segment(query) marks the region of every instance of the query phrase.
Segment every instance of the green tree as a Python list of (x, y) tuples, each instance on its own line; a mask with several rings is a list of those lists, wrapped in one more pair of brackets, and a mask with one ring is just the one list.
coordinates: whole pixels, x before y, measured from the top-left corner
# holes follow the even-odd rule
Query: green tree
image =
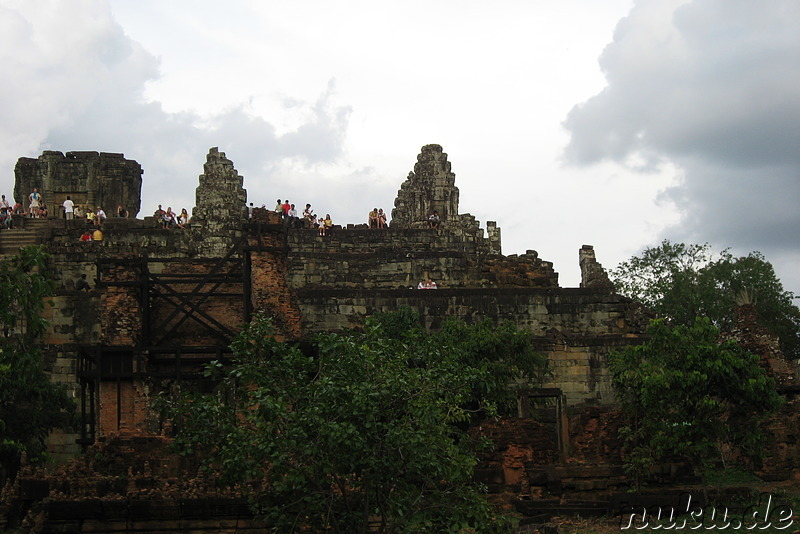
[(42, 315), (47, 297), (52, 294), (54, 285), (46, 270), (47, 256), (43, 247), (23, 247), (18, 255), (0, 262), (0, 293), (5, 298), (0, 310), (3, 334), (0, 338), (0, 470), (0, 480), (15, 473), (23, 453), (35, 464), (45, 459), (45, 439), (53, 428), (65, 427), (74, 423), (75, 405), (68, 397), (64, 386), (52, 383), (42, 368), (38, 342), (47, 325)]
[(515, 415), (517, 408), (516, 388), (532, 387), (540, 385), (549, 372), (546, 357), (534, 349), (531, 332), (518, 329), (514, 323), (507, 321), (496, 322), (487, 318), (470, 325), (458, 318), (447, 318), (437, 331), (429, 333), (422, 327), (418, 313), (414, 308), (402, 307), (394, 312), (376, 314), (368, 319), (367, 324), (380, 327), (375, 330), (385, 337), (403, 343), (417, 353), (416, 360), (425, 363), (431, 353), (428, 347), (450, 347), (458, 353), (461, 365), (484, 370), (480, 380), (472, 384), (470, 396), (465, 405), (477, 410), (478, 417), (482, 412), (479, 407), (496, 410), (503, 415)]
[(758, 252), (752, 252), (746, 256), (736, 257), (727, 250), (715, 255), (709, 245), (688, 245), (664, 240), (659, 247), (646, 248), (640, 256), (634, 256), (611, 271), (611, 277), (619, 292), (645, 304), (659, 316), (689, 327), (697, 317), (707, 317), (723, 331), (734, 325), (737, 300), (743, 298), (755, 300), (758, 321), (780, 338), (782, 351), (790, 359), (800, 359), (800, 310), (793, 302), (794, 294), (784, 289), (771, 264)]
[(186, 394), (175, 399), (161, 398), (162, 406), (176, 424), (178, 448), (209, 458), (209, 466), (219, 471), (226, 483), (248, 483), (253, 489), (253, 505), (280, 532), (329, 529), (338, 532), (366, 532), (372, 526), (383, 532), (506, 532), (510, 524), (486, 502), (482, 488), (472, 481), (476, 446), (458, 426), (472, 418), (475, 409), (491, 415), (493, 403), (477, 398), (476, 391), (492, 392), (496, 379), (485, 362), (475, 362), (469, 352), (449, 341), (456, 331), (440, 336), (425, 334), (414, 311), (406, 309), (369, 320), (363, 333), (317, 335), (314, 354), (306, 354), (292, 346), (274, 341), (270, 321), (257, 316), (234, 341), (235, 362), (227, 368), (216, 362), (207, 373), (220, 376), (220, 387), (212, 394)]
[(698, 318), (692, 326), (670, 326), (662, 319), (653, 321), (648, 330), (648, 342), (612, 353), (609, 360), (612, 382), (628, 422), (622, 430), (626, 453), (626, 464), (631, 474), (641, 479), (654, 461), (675, 455), (686, 457), (700, 474), (712, 462), (721, 459), (726, 446), (731, 446), (751, 456), (758, 456), (760, 442), (759, 421), (779, 408), (782, 400), (775, 390), (775, 383), (759, 365), (759, 357), (746, 351), (734, 342), (719, 343), (719, 332), (706, 318)]

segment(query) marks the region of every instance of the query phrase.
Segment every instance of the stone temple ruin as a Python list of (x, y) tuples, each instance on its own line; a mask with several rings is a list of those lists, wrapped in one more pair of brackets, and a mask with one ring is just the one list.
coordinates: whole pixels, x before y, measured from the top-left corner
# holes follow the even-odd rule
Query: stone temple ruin
[(23, 208), (27, 211), (29, 203), (28, 196), (35, 186), (50, 206), (59, 208), (69, 194), (76, 206), (82, 206), (94, 211), (100, 205), (110, 212), (119, 204), (126, 207), (133, 218), (139, 213), (141, 201), (142, 169), (138, 162), (124, 159), (123, 154), (88, 152), (70, 152), (46, 151), (38, 158), (20, 158), (15, 168), (16, 181), (14, 191), (14, 199), (22, 204)]
[[(531, 392), (531, 397), (552, 397), (558, 409), (550, 424), (524, 418), (488, 431), (499, 445), (480, 473), (492, 490), (537, 493), (563, 488), (608, 489), (625, 477), (618, 467), (582, 471), (576, 466), (545, 470), (545, 464), (576, 453), (591, 463), (619, 455), (612, 410), (614, 398), (606, 362), (610, 350), (641, 341), (650, 314), (639, 304), (617, 294), (589, 244), (579, 248), (580, 288), (560, 288), (554, 266), (530, 250), (521, 255), (502, 256), (500, 231), (495, 222), (486, 221), (486, 233), (472, 215), (459, 213), (455, 175), (441, 145), (426, 145), (399, 190), (388, 230), (372, 230), (363, 225), (338, 226), (326, 237), (282, 224), (277, 213), (257, 208), (248, 220), (243, 180), (223, 151), (211, 148), (199, 179), (192, 226), (182, 231), (161, 229), (151, 218), (108, 218), (103, 241), (80, 243), (84, 221), (68, 221), (52, 211), (47, 222), (18, 219), (20, 230), (0, 231), (0, 253), (10, 254), (23, 242), (46, 242), (58, 288), (46, 315), (51, 324), (44, 340), (47, 363), (54, 380), (67, 384), (78, 404), (82, 425), (73, 433), (55, 433), (50, 440), (52, 452), (63, 459), (123, 436), (156, 437), (164, 430), (148, 405), (152, 397), (185, 381), (202, 381), (201, 365), (229, 354), (231, 339), (256, 311), (272, 317), (282, 340), (301, 341), (318, 332), (340, 331), (361, 326), (368, 315), (405, 305), (417, 308), (429, 328), (435, 328), (447, 317), (508, 319), (532, 333), (538, 350), (547, 355), (553, 375), (542, 389)], [(140, 210), (141, 166), (116, 154), (46, 152), (37, 159), (21, 158), (16, 169), (16, 198), (38, 186), (48, 202), (56, 206), (68, 194), (83, 204), (125, 204), (133, 215)], [(797, 439), (783, 448), (786, 467), (799, 458)], [(97, 283), (91, 292), (76, 291), (74, 281), (84, 274)], [(415, 290), (417, 281), (433, 277), (441, 288), (436, 291)], [(443, 218), (440, 230), (429, 230), (425, 221), (434, 209)], [(12, 240), (14, 232), (25, 233), (28, 241)], [(520, 399), (523, 416), (529, 399)]]

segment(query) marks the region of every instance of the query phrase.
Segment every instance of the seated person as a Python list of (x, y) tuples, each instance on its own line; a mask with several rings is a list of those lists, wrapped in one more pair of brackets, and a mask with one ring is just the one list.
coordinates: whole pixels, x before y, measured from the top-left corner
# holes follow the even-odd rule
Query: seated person
[(291, 203), (290, 208), (288, 213), (289, 221), (289, 225), (295, 228), (301, 227), (301, 223), (298, 217), (297, 211), (295, 205)]
[(433, 213), (429, 216), (428, 220), (429, 228), (434, 229), (438, 229), (440, 225), (440, 218), (437, 211), (433, 211)]
[(178, 227), (183, 229), (184, 228), (188, 225), (189, 219), (188, 210), (187, 212), (186, 208), (182, 208), (181, 213), (178, 215), (177, 219), (177, 223)]
[(378, 210), (377, 217), (377, 227), (381, 229), (386, 227), (386, 215), (383, 210), (382, 208)]
[(87, 292), (91, 290), (91, 286), (89, 284), (87, 280), (87, 274), (82, 274), (80, 278), (75, 282), (75, 286), (76, 290), (83, 290), (87, 291)]
[(311, 209), (311, 204), (307, 204), (303, 212), (303, 217), (307, 223), (311, 225), (312, 227), (316, 225), (316, 216), (312, 208)]
[(85, 231), (82, 235), (80, 239), (81, 242), (88, 242), (92, 240), (92, 233), (89, 231)]
[(368, 219), (368, 224), (369, 228), (377, 228), (378, 226), (378, 210), (377, 208), (373, 208), (373, 210), (369, 212)]
[(170, 228), (176, 225), (176, 217), (175, 213), (171, 209), (169, 206), (167, 210), (163, 216), (163, 228)]

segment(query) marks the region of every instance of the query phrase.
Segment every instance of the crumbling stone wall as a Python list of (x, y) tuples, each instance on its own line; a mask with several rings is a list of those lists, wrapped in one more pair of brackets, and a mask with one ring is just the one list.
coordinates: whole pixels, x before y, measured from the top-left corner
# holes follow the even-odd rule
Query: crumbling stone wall
[(581, 280), (580, 287), (589, 287), (602, 288), (612, 293), (615, 289), (606, 272), (601, 265), (596, 259), (594, 248), (590, 245), (583, 245), (579, 252), (579, 262), (581, 273)]
[(241, 236), (241, 225), (246, 216), (247, 210), (246, 206), (247, 194), (243, 187), (243, 177), (238, 174), (231, 161), (216, 146), (209, 150), (203, 173), (199, 178), (199, 184), (196, 190), (196, 205), (193, 211), (192, 224), (204, 228), (205, 236), (202, 254), (206, 257), (219, 257), (227, 253), (231, 245), (231, 240)]
[(375, 313), (395, 311), (399, 306), (411, 306), (418, 310), (428, 328), (437, 328), (446, 318), (457, 317), (472, 322), (489, 317), (499, 320), (508, 320), (534, 334), (538, 350), (547, 355), (553, 375), (544, 386), (562, 388), (570, 404), (587, 402), (607, 404), (615, 401), (606, 359), (610, 351), (636, 342), (645, 327), (646, 319), (636, 313), (630, 299), (587, 289), (560, 288), (556, 289), (457, 289), (427, 290), (405, 289), (397, 290), (297, 289), (297, 296), (302, 314), (302, 332), (305, 337), (317, 332), (336, 331), (363, 326), (365, 318)]
[(301, 323), (301, 313), (294, 290), (287, 280), (288, 266), (285, 227), (281, 222), (279, 214), (259, 208), (255, 208), (247, 241), (252, 288), (251, 303), (254, 312), (265, 314), (273, 319), (278, 339), (285, 340), (295, 340), (302, 338)]
[(14, 197), (27, 210), (29, 203), (28, 197), (34, 187), (38, 189), (49, 209), (48, 216), (52, 218), (60, 218), (63, 214), (61, 205), (69, 194), (76, 205), (94, 210), (101, 205), (109, 216), (115, 216), (117, 204), (125, 207), (133, 218), (140, 211), (143, 168), (136, 161), (125, 159), (123, 154), (109, 153), (100, 153), (92, 151), (77, 151), (64, 153), (57, 151), (45, 151), (37, 158), (19, 158), (15, 168), (15, 179)]
[(431, 278), (442, 288), (558, 287), (558, 275), (553, 269), (552, 263), (540, 260), (534, 250), (520, 256), (504, 257), (493, 252), (486, 238), (469, 232), (420, 229), (396, 229), (392, 227), (385, 230), (350, 229), (333, 231), (327, 236), (320, 238), (314, 230), (289, 230), (287, 235), (288, 255), (288, 280), (292, 287), (322, 289), (386, 289), (415, 288), (421, 280)]

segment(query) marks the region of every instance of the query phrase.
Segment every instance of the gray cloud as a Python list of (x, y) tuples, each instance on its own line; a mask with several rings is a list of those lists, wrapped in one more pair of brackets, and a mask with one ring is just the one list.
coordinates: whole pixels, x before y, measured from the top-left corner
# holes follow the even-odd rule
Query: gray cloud
[[(15, 57), (1, 52), (9, 67), (6, 74), (15, 84), (0, 84), (0, 99), (16, 102), (14, 106), (4, 106), (0, 132), (4, 139), (13, 138), (13, 132), (26, 132), (26, 138), (13, 146), (6, 146), (0, 156), (5, 166), (11, 167), (19, 156), (37, 156), (42, 149), (120, 152), (141, 163), (145, 171), (143, 190), (143, 213), (161, 200), (191, 207), (207, 149), (215, 145), (228, 153), (239, 171), (256, 190), (266, 188), (284, 160), (291, 159), (293, 165), (308, 166), (334, 161), (341, 156), (350, 110), (330, 103), (335, 86), (322, 87), (317, 102), (294, 101), (291, 107), (308, 109), (305, 121), (292, 131), (278, 135), (274, 126), (262, 118), (249, 113), (243, 104), (222, 109), (213, 116), (166, 112), (159, 103), (147, 102), (144, 96), (145, 85), (159, 77), (159, 60), (129, 38), (113, 19), (104, 1), (85, 4), (81, 10), (57, 9), (52, 13), (34, 8), (17, 10), (0, 8), (0, 20), (5, 31), (0, 37), (5, 50), (15, 50)], [(48, 30), (54, 23), (63, 25), (59, 32), (52, 33)], [(63, 26), (72, 28), (68, 34), (63, 33)]]
[(723, 246), (783, 255), (799, 250), (800, 211), (795, 204), (800, 195), (800, 27), (800, 4), (794, 0), (767, 0), (760, 2), (720, 0), (665, 1), (640, 0), (616, 29), (613, 41), (599, 59), (609, 85), (600, 93), (572, 109), (563, 123), (572, 137), (564, 152), (566, 161), (583, 166), (605, 160), (652, 169), (665, 160), (677, 164), (683, 174), (680, 184), (666, 191), (663, 198), (674, 201), (683, 213), (682, 221), (669, 233)]

